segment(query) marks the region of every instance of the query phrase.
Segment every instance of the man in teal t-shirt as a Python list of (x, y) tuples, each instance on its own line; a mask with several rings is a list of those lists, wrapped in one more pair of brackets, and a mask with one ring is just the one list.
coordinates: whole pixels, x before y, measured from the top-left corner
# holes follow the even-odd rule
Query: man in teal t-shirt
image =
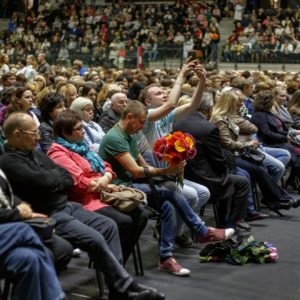
[[(99, 153), (102, 158), (110, 163), (118, 178), (118, 182), (127, 185), (131, 184), (134, 178), (141, 178), (145, 177), (145, 169), (148, 169), (150, 176), (163, 175), (175, 175), (183, 171), (186, 162), (182, 162), (176, 165), (170, 165), (164, 168), (156, 168), (148, 165), (138, 150), (137, 142), (132, 135), (138, 133), (144, 126), (147, 116), (147, 109), (143, 104), (138, 101), (132, 100), (125, 108), (122, 114), (120, 121), (112, 128), (105, 135), (101, 144)], [(179, 276), (186, 276), (190, 274), (190, 270), (183, 267), (174, 259), (173, 254), (174, 243), (177, 226), (176, 217), (176, 211), (193, 232), (198, 242), (218, 241), (225, 240), (234, 233), (234, 229), (218, 229), (207, 227), (197, 214), (193, 210), (182, 195), (182, 194), (158, 185), (156, 187), (158, 197), (156, 198), (151, 189), (147, 183), (133, 183), (133, 187), (140, 189), (146, 193), (149, 205), (161, 212), (161, 229), (160, 252), (160, 260), (158, 266), (160, 270)]]

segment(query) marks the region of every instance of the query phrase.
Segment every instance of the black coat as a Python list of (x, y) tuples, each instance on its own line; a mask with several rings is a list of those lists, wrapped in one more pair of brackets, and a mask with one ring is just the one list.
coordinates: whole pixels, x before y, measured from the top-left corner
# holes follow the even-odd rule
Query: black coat
[(197, 112), (193, 112), (183, 120), (177, 121), (174, 126), (174, 131), (179, 130), (190, 134), (195, 138), (196, 144), (197, 154), (195, 158), (187, 161), (187, 165), (185, 169), (185, 178), (202, 184), (208, 187), (211, 193), (211, 198), (225, 198), (231, 196), (234, 192), (234, 187), (231, 180), (230, 175), (228, 175), (226, 159), (220, 143), (220, 136), (219, 129), (212, 123), (206, 120), (204, 116)]
[(257, 134), (259, 138), (265, 146), (270, 146), (277, 147), (282, 144), (287, 143), (287, 139), (288, 129), (282, 121), (278, 117), (273, 114), (269, 112), (259, 111), (255, 111), (251, 118), (251, 122), (255, 124), (258, 129), (258, 133)]
[(6, 175), (10, 183), (15, 194), (16, 195), (23, 200), (31, 204), (33, 211), (51, 215), (54, 211), (62, 209), (66, 206), (68, 198), (68, 193), (73, 185), (73, 180), (71, 175), (64, 169), (57, 165), (41, 151), (22, 151), (13, 149), (5, 145), (4, 150), (5, 151), (0, 157), (0, 167)]
[(110, 108), (101, 115), (100, 120), (98, 123), (101, 127), (104, 132), (106, 133), (119, 121), (121, 116), (119, 115)]

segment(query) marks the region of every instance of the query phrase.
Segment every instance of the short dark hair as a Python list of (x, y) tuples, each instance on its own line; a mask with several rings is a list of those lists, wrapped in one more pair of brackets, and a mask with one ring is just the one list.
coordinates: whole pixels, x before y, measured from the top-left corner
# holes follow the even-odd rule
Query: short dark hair
[(257, 111), (264, 111), (268, 112), (270, 111), (272, 107), (274, 102), (274, 98), (273, 93), (269, 90), (262, 90), (255, 95), (253, 104), (253, 108)]
[(39, 108), (40, 108), (42, 120), (45, 121), (50, 120), (50, 114), (57, 105), (62, 102), (65, 101), (65, 97), (59, 94), (54, 92), (51, 92), (48, 94), (41, 100)]
[(139, 101), (135, 100), (132, 100), (127, 104), (122, 113), (121, 119), (125, 119), (130, 112), (134, 117), (138, 116), (142, 113), (145, 113), (147, 116), (147, 109), (145, 105)]
[(155, 87), (160, 87), (162, 86), (158, 83), (154, 83), (152, 84), (151, 84), (147, 86), (142, 90), (141, 91), (139, 97), (139, 99), (138, 99), (141, 103), (145, 104), (146, 102), (147, 97), (149, 96), (148, 91), (150, 88)]
[(69, 110), (62, 111), (54, 122), (54, 126), (53, 127), (55, 136), (59, 137), (63, 137), (64, 133), (70, 135), (71, 135), (75, 125), (82, 120), (78, 113), (74, 111), (67, 109)]
[(7, 105), (9, 104), (13, 94), (14, 94), (14, 93), (16, 89), (13, 85), (12, 87), (4, 87), (0, 94), (0, 100), (3, 105)]
[(2, 82), (6, 82), (10, 77), (15, 77), (16, 79), (16, 74), (11, 72), (9, 72), (3, 75), (2, 76)]

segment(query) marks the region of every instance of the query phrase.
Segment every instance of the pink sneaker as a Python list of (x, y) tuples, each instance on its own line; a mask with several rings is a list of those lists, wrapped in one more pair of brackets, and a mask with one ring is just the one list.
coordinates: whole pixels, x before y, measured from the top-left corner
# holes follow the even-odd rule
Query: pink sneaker
[(158, 270), (170, 273), (177, 276), (187, 276), (190, 274), (190, 270), (182, 267), (173, 257), (170, 257), (162, 263), (159, 263), (158, 266)]
[(206, 235), (197, 238), (197, 242), (200, 243), (209, 243), (222, 241), (226, 240), (233, 235), (235, 231), (234, 230), (233, 228), (225, 229), (219, 229), (211, 227), (208, 227), (208, 231), (207, 231)]

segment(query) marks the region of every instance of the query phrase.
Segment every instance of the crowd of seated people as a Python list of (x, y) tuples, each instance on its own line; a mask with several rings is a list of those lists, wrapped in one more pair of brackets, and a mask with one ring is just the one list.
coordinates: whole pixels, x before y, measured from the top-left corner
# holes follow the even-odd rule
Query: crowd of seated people
[[(223, 16), (232, 17), (235, 24), (235, 30), (226, 38), (226, 42), (222, 45), (222, 59), (227, 62), (246, 62), (265, 63), (280, 62), (300, 62), (300, 36), (299, 32), (300, 14), (298, 8), (277, 9), (267, 9), (247, 6), (243, 6), (242, 1), (228, 2), (228, 6), (223, 7), (222, 1), (201, 1), (193, 3), (189, 1), (177, 1), (173, 4), (139, 4), (118, 2), (101, 6), (93, 5), (87, 1), (76, 4), (66, 1), (54, 2), (46, 3), (40, 2), (39, 6), (25, 11), (15, 11), (10, 15), (7, 29), (1, 33), (0, 44), (0, 74), (8, 73), (9, 69), (9, 61), (25, 76), (34, 77), (37, 71), (50, 74), (52, 65), (71, 67), (74, 60), (81, 60), (85, 65), (100, 64), (107, 67), (128, 68), (134, 68), (137, 64), (139, 46), (143, 49), (143, 60), (145, 67), (149, 61), (170, 57), (181, 57), (186, 60), (190, 51), (195, 51), (197, 57), (207, 62), (216, 62), (220, 42), (219, 23)], [(36, 65), (43, 61), (43, 67)]]
[[(147, 218), (141, 208), (128, 216), (102, 204), (98, 193), (105, 185), (117, 190), (119, 184), (133, 185), (147, 193), (149, 205), (160, 212), (162, 221), (160, 231), (158, 269), (179, 276), (187, 276), (192, 272), (177, 262), (173, 256), (175, 244), (185, 247), (194, 242), (217, 241), (227, 239), (233, 232), (232, 228), (240, 232), (252, 230), (247, 222), (269, 217), (254, 207), (251, 185), (258, 183), (263, 197), (262, 203), (275, 213), (299, 207), (299, 200), (294, 198), (277, 184), (287, 171), (290, 175), (285, 184), (298, 191), (299, 165), (299, 107), (300, 75), (282, 72), (208, 72), (196, 61), (189, 59), (178, 72), (171, 70), (144, 70), (126, 69), (122, 71), (91, 67), (80, 74), (81, 64), (63, 70), (54, 68), (50, 74), (37, 73), (31, 78), (10, 71), (2, 76), (1, 104), (0, 113), (5, 152), (0, 156), (0, 166), (10, 182), (14, 192), (19, 198), (28, 200), (34, 212), (46, 214), (54, 218), (57, 223), (56, 233), (69, 246), (88, 252), (94, 263), (105, 275), (109, 290), (109, 299), (165, 299), (161, 293), (135, 282), (123, 267), (147, 223)], [(195, 159), (175, 166), (167, 166), (157, 161), (152, 152), (154, 140), (175, 129), (183, 130), (192, 134), (201, 142)], [(183, 188), (179, 187), (170, 179), (156, 186), (163, 203), (156, 203), (145, 177), (147, 167), (152, 175), (172, 175), (184, 170), (185, 179)], [(214, 202), (223, 200), (218, 209), (220, 229), (204, 223), (199, 216), (200, 208), (210, 199)], [(246, 145), (264, 152), (265, 158), (261, 165), (254, 165), (240, 157), (239, 153)], [(225, 149), (233, 154), (237, 165), (236, 170), (229, 170), (226, 164)], [(47, 193), (44, 203), (39, 203), (38, 198)], [(200, 125), (191, 126), (191, 119)], [(37, 66), (44, 65), (46, 61), (40, 61)], [(203, 164), (205, 173), (201, 172)]]
[[(197, 49), (201, 51), (201, 56), (205, 56), (207, 60), (216, 61), (217, 49), (220, 37), (218, 28), (221, 14), (216, 1), (205, 1), (192, 3), (188, 1), (177, 1), (173, 4), (168, 3), (142, 4), (120, 2), (103, 5), (93, 5), (88, 0), (77, 4), (67, 1), (39, 1), (39, 7), (21, 11), (14, 11), (9, 17), (7, 29), (1, 34), (0, 53), (8, 54), (0, 62), (1, 73), (7, 70), (7, 59), (16, 64), (21, 64), (28, 54), (36, 56), (40, 53), (46, 53), (49, 63), (70, 66), (72, 61), (76, 58), (84, 61), (85, 64), (92, 63), (100, 63), (108, 67), (135, 67), (137, 62), (137, 47), (142, 47), (144, 62), (153, 61), (159, 58), (169, 57), (180, 54), (185, 60), (188, 56), (188, 52)], [(34, 71), (34, 64), (27, 64), (25, 72)]]
[(236, 25), (234, 29), (223, 46), (222, 53), (223, 60), (227, 62), (248, 62), (257, 63), (294, 62), (298, 63), (300, 60), (300, 16), (299, 9), (289, 7), (286, 9), (276, 9), (250, 8), (242, 5), (242, 1), (237, 1), (234, 9), (240, 11), (232, 16)]

